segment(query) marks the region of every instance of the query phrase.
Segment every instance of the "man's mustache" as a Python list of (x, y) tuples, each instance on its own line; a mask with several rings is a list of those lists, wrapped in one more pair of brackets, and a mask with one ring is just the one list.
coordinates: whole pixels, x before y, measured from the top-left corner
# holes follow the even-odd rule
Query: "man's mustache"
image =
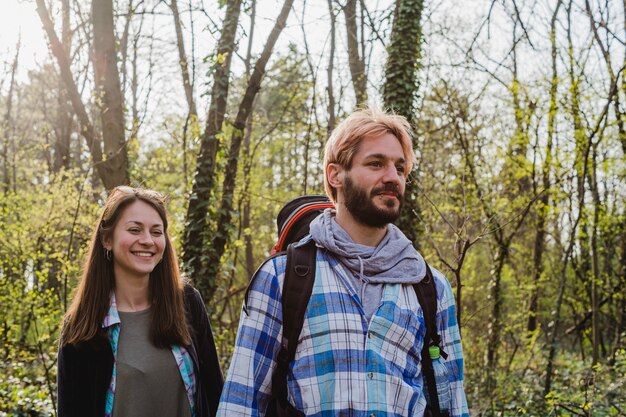
[(371, 193), (373, 197), (374, 196), (382, 194), (391, 192), (395, 194), (396, 198), (398, 198), (398, 200), (402, 200), (403, 196), (404, 195), (400, 193), (398, 185), (391, 183), (385, 183), (382, 187), (378, 187), (373, 189)]

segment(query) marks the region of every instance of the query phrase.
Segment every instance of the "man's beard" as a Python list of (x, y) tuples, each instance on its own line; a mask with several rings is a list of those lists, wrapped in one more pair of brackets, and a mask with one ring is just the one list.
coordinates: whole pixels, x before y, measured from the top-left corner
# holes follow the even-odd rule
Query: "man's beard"
[[(344, 185), (344, 192), (345, 206), (354, 218), (363, 225), (378, 228), (382, 228), (398, 219), (402, 205), (403, 196), (396, 185), (388, 183), (381, 187), (375, 188), (368, 194), (366, 190), (360, 187), (353, 182), (350, 176), (346, 175)], [(397, 208), (394, 199), (389, 199), (385, 201), (386, 209), (378, 208), (373, 201), (380, 193), (394, 191), (398, 200)]]

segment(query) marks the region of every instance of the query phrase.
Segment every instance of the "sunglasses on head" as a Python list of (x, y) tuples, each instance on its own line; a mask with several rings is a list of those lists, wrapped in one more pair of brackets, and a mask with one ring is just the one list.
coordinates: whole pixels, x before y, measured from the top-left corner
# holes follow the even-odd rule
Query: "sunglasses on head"
[(142, 188), (137, 188), (129, 186), (123, 185), (115, 187), (111, 190), (111, 194), (116, 192), (120, 192), (124, 194), (130, 194), (160, 201), (162, 202), (165, 201), (166, 197), (165, 195), (159, 192), (153, 190)]

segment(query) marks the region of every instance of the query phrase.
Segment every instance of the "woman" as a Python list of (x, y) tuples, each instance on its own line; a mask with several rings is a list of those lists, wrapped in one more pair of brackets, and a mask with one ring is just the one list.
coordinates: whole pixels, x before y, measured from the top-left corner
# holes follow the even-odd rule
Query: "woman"
[(198, 291), (182, 281), (174, 248), (169, 237), (164, 196), (150, 190), (121, 186), (112, 190), (93, 234), (86, 258), (82, 276), (62, 326), (58, 360), (58, 388), (59, 416), (95, 417), (124, 416), (153, 416), (206, 417), (215, 415), (223, 382), (213, 338), (205, 307)]

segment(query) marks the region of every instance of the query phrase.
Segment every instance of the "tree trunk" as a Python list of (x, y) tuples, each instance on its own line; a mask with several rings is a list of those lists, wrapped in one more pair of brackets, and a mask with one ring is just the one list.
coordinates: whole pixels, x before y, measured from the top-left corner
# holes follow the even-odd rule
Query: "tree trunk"
[[(626, 288), (626, 216), (624, 214), (621, 225), (621, 256), (617, 270), (619, 275), (620, 288)], [(618, 324), (616, 329), (614, 346), (617, 346), (621, 336), (626, 330), (626, 296), (624, 291), (618, 294), (618, 310), (620, 313), (618, 316)], [(623, 154), (622, 159), (625, 164), (626, 162), (626, 129), (620, 131), (620, 140)], [(625, 35), (626, 33), (626, 0), (623, 0), (623, 18), (624, 22), (623, 27)], [(621, 88), (622, 94), (626, 94), (626, 81), (622, 78)], [(620, 113), (620, 127), (624, 121), (624, 115)], [(626, 55), (624, 58), (624, 65), (626, 68)]]
[(600, 274), (599, 259), (599, 252), (600, 250), (598, 242), (598, 231), (602, 206), (599, 195), (597, 179), (597, 165), (596, 161), (597, 151), (597, 143), (593, 147), (593, 152), (589, 176), (591, 192), (593, 199), (593, 218), (591, 242), (591, 260), (592, 266), (591, 289), (592, 332), (592, 364), (596, 365), (600, 356), (600, 340), (601, 336), (600, 332), (599, 311), (600, 307), (598, 297), (599, 288), (602, 282)]
[(251, 111), (246, 123), (246, 128), (244, 136), (244, 162), (243, 179), (244, 183), (242, 196), (243, 210), (242, 227), (244, 230), (245, 254), (246, 276), (250, 279), (255, 270), (255, 265), (253, 253), (253, 249), (252, 234), (250, 233), (251, 221), (251, 200), (250, 187), (252, 164), (253, 166), (251, 147), (252, 117)]
[[(117, 154), (117, 158), (103, 160), (102, 147), (101, 141), (88, 115), (72, 73), (68, 53), (63, 46), (56, 33), (44, 0), (36, 0), (37, 6), (37, 11), (49, 41), (51, 50), (58, 64), (61, 76), (80, 125), (81, 135), (85, 138), (96, 171), (105, 188), (110, 189), (125, 182), (120, 180), (121, 177), (127, 178), (126, 165), (120, 169), (119, 164), (125, 157), (125, 147), (121, 146), (124, 155)], [(111, 152), (111, 143), (106, 148)], [(117, 77), (119, 86), (119, 74)], [(101, 109), (107, 111), (107, 107)]]
[(331, 22), (330, 43), (329, 59), (327, 69), (327, 81), (328, 105), (327, 109), (328, 115), (328, 122), (327, 135), (329, 136), (334, 129), (336, 124), (335, 111), (336, 106), (335, 102), (333, 82), (334, 60), (336, 41), (336, 15), (333, 9), (333, 0), (327, 0)]
[(490, 282), (490, 300), (492, 305), (492, 309), (488, 333), (488, 338), (485, 367), (486, 369), (486, 380), (485, 393), (491, 395), (495, 388), (495, 376), (498, 360), (498, 350), (500, 342), (501, 328), (503, 320), (501, 308), (503, 303), (503, 299), (501, 291), (501, 286), (502, 272), (504, 265), (508, 258), (509, 252), (510, 238), (506, 243), (497, 238), (497, 245), (492, 270)]
[(195, 101), (193, 95), (193, 85), (189, 75), (187, 55), (186, 55), (182, 29), (178, 7), (177, 0), (171, 0), (170, 5), (173, 15), (178, 49), (179, 61), (185, 94), (189, 110), (189, 117), (192, 119), (197, 117), (197, 113)]
[(205, 130), (200, 145), (200, 149), (196, 164), (196, 168), (194, 180), (188, 206), (183, 241), (183, 257), (184, 265), (188, 273), (196, 283), (214, 279), (207, 276), (205, 257), (205, 244), (208, 240), (209, 226), (207, 220), (208, 208), (211, 203), (212, 195), (215, 188), (215, 167), (219, 141), (217, 136), (221, 131), (225, 113), (228, 95), (230, 68), (235, 46), (235, 37), (239, 19), (241, 0), (229, 0), (220, 37), (216, 51), (211, 98)]
[(529, 334), (534, 333), (537, 328), (537, 320), (538, 302), (540, 290), (539, 285), (541, 276), (543, 272), (543, 254), (545, 250), (547, 216), (549, 211), (551, 188), (551, 179), (550, 179), (552, 160), (552, 150), (555, 133), (557, 106), (558, 73), (557, 66), (556, 25), (558, 13), (563, 1), (559, 0), (552, 16), (550, 33), (551, 49), (552, 75), (550, 90), (550, 104), (548, 118), (548, 123), (547, 140), (544, 163), (542, 171), (542, 182), (544, 190), (539, 200), (537, 210), (537, 232), (535, 236), (533, 262), (533, 277), (528, 316), (527, 330)]
[(11, 77), (6, 102), (6, 111), (3, 123), (2, 129), (4, 132), (3, 136), (2, 157), (2, 166), (3, 170), (2, 181), (2, 193), (7, 194), (11, 188), (12, 181), (10, 171), (10, 167), (12, 164), (9, 160), (9, 147), (14, 148), (14, 144), (10, 143), (14, 141), (13, 134), (12, 108), (15, 89), (15, 79), (18, 67), (19, 60), (19, 56), (21, 49), (21, 40), (18, 40), (15, 54), (11, 68)]
[[(415, 124), (415, 102), (418, 91), (417, 73), (420, 67), (421, 18), (423, 5), (422, 0), (398, 0), (388, 51), (383, 89), (384, 106), (407, 118), (413, 127)], [(410, 176), (406, 186), (404, 208), (400, 218), (396, 224), (413, 243), (417, 248), (420, 243), (419, 239), (423, 232), (423, 226), (419, 223), (420, 211), (418, 200), (417, 178), (419, 174), (416, 169)], [(413, 146), (417, 150), (417, 141), (414, 137)]]
[(367, 79), (365, 69), (365, 61), (364, 56), (360, 56), (359, 49), (359, 44), (357, 35), (356, 0), (346, 0), (346, 4), (343, 8), (345, 18), (347, 37), (347, 44), (349, 60), (349, 66), (356, 99), (356, 107), (367, 103)]
[(294, 0), (285, 0), (280, 13), (258, 60), (255, 65), (254, 70), (250, 78), (243, 98), (240, 104), (233, 127), (227, 165), (224, 177), (217, 229), (213, 239), (211, 247), (208, 252), (208, 268), (209, 272), (206, 276), (202, 286), (205, 290), (205, 300), (211, 300), (215, 290), (216, 278), (220, 268), (220, 260), (225, 250), (225, 246), (233, 226), (232, 221), (234, 191), (238, 168), (239, 155), (244, 133), (245, 123), (252, 108), (254, 100), (259, 90), (265, 71), (266, 66), (276, 42), (285, 25)]
[[(598, 347), (600, 335), (598, 327), (598, 323), (597, 287), (599, 278), (598, 271), (599, 271), (597, 248), (597, 229), (598, 211), (600, 207), (597, 186), (595, 159), (595, 151), (591, 170), (590, 185), (594, 202), (594, 223), (591, 240), (592, 260), (592, 268), (593, 274), (591, 286), (592, 321), (592, 334), (593, 358), (594, 364), (598, 359)], [(585, 8), (590, 21), (590, 27), (596, 42), (602, 53), (610, 80), (617, 86), (619, 74), (616, 75), (613, 69), (608, 44), (605, 46), (598, 31), (598, 27), (602, 23), (596, 24), (589, 2), (585, 0)], [(626, 155), (626, 112), (623, 112), (617, 87), (612, 98), (619, 138), (624, 155)], [(616, 301), (620, 312), (616, 325), (615, 341), (619, 341), (619, 336), (624, 329), (624, 317), (625, 317), (623, 295), (620, 295)], [(620, 266), (625, 269), (621, 271), (620, 282), (626, 282), (626, 268), (625, 264), (626, 254), (622, 254)], [(623, 1), (623, 27), (626, 34), (626, 1)], [(622, 241), (626, 240), (626, 221), (625, 219), (621, 232)], [(619, 89), (626, 93), (626, 83), (622, 80)], [(623, 64), (626, 65), (626, 55), (623, 59)]]
[(552, 316), (552, 322), (547, 361), (546, 372), (546, 377), (544, 385), (544, 397), (550, 393), (554, 366), (554, 359), (556, 355), (558, 333), (561, 327), (561, 310), (565, 294), (567, 278), (567, 272), (568, 266), (575, 243), (575, 234), (576, 226), (581, 218), (580, 212), (579, 215), (573, 228), (570, 237), (570, 242), (561, 263), (562, 265), (560, 281), (558, 293)]
[(509, 143), (509, 157), (507, 162), (505, 168), (508, 171), (506, 177), (514, 179), (509, 188), (510, 198), (520, 195), (528, 195), (531, 190), (531, 181), (530, 176), (526, 169), (528, 161), (527, 156), (529, 142), (528, 127), (530, 115), (534, 107), (529, 104), (525, 107), (523, 106), (522, 85), (518, 77), (517, 46), (518, 45), (516, 29), (514, 28), (513, 32), (512, 49), (513, 69), (512, 73), (513, 77), (511, 90), (513, 107), (512, 109), (515, 122), (514, 136)]
[(93, 61), (97, 101), (100, 113), (104, 151), (106, 157), (107, 177), (104, 183), (107, 188), (129, 183), (127, 150), (126, 146), (124, 116), (124, 107), (117, 62), (116, 43), (114, 31), (113, 6), (112, 0), (92, 0), (92, 19), (94, 39), (93, 46)]
[[(53, 166), (53, 171), (58, 172), (62, 168), (69, 169), (71, 160), (70, 151), (73, 116), (66, 89), (63, 86), (63, 80), (59, 78), (57, 117), (57, 122), (55, 128), (54, 159)], [(62, 0), (61, 4), (62, 10), (62, 36), (61, 40), (65, 51), (71, 51), (72, 34), (70, 24), (70, 4), (69, 0)]]
[[(244, 230), (246, 276), (251, 279), (255, 269), (255, 265), (252, 236), (250, 232), (251, 220), (251, 199), (250, 188), (251, 174), (253, 163), (253, 153), (251, 149), (251, 141), (254, 111), (251, 111), (246, 122), (246, 128), (244, 138), (244, 165), (243, 174), (244, 186), (242, 196), (243, 202), (243, 211), (242, 226)], [(250, 24), (247, 51), (245, 61), (246, 77), (249, 78), (251, 70), (252, 48), (256, 18), (256, 0), (252, 0), (250, 16)]]
[(575, 161), (576, 183), (580, 214), (581, 218), (577, 239), (578, 248), (577, 255), (580, 262), (574, 264), (575, 258), (572, 260), (577, 276), (581, 278), (585, 290), (589, 298), (589, 306), (593, 304), (592, 250), (590, 246), (590, 237), (589, 226), (591, 222), (586, 202), (586, 191), (585, 182), (588, 176), (589, 162), (588, 154), (590, 149), (590, 141), (584, 127), (584, 117), (580, 104), (581, 96), (580, 87), (581, 75), (577, 74), (578, 63), (575, 58), (570, 22), (571, 10), (568, 10), (568, 69), (570, 81), (570, 101), (568, 109), (572, 118), (575, 143)]

